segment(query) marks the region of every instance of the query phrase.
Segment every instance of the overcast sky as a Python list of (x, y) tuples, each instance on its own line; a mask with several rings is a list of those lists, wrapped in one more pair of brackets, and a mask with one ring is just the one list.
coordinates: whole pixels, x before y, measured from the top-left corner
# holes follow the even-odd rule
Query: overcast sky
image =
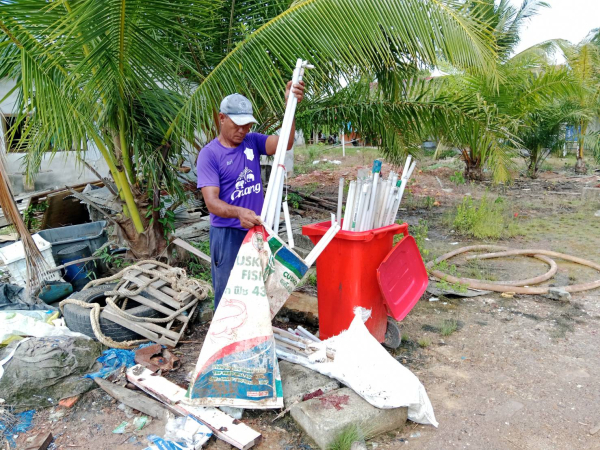
[[(518, 52), (538, 43), (551, 39), (559, 38), (566, 39), (574, 43), (581, 41), (588, 33), (592, 29), (600, 27), (600, 0), (545, 0), (550, 4), (550, 8), (542, 8), (539, 14), (531, 19), (521, 32), (521, 42), (516, 50)], [(516, 6), (521, 4), (522, 0), (510, 0)]]

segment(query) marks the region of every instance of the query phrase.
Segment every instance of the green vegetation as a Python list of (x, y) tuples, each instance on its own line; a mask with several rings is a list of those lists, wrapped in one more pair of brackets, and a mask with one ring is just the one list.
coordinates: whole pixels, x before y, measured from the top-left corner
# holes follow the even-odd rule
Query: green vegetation
[(425, 243), (428, 236), (428, 221), (420, 219), (418, 225), (411, 227), (409, 231), (411, 235), (415, 240), (422, 258), (426, 262), (430, 251), (425, 248)]
[(431, 344), (431, 340), (428, 338), (422, 338), (418, 340), (418, 345), (422, 348), (426, 348), (430, 346)]
[(432, 209), (435, 203), (435, 198), (430, 196), (426, 196), (424, 200), (424, 208), (429, 210)]
[(455, 332), (458, 328), (458, 324), (456, 320), (454, 319), (447, 319), (442, 322), (439, 327), (440, 333), (443, 336), (449, 336)]
[(488, 198), (486, 193), (480, 201), (474, 201), (470, 196), (463, 199), (462, 203), (458, 205), (455, 215), (452, 219), (451, 224), (458, 233), (482, 239), (487, 238), (497, 239), (517, 235), (517, 229), (509, 209), (503, 199), (500, 197), (493, 201)]
[(462, 185), (466, 184), (466, 182), (463, 173), (459, 171), (455, 171), (453, 175), (450, 176), (450, 181), (456, 184), (457, 185)]
[(364, 436), (361, 430), (355, 425), (351, 425), (343, 429), (340, 433), (328, 447), (328, 450), (350, 450), (353, 443), (358, 441), (360, 442), (365, 440)]
[[(187, 266), (187, 271), (189, 276), (202, 280), (208, 283), (212, 283), (211, 267), (206, 261), (202, 260), (195, 256), (196, 255), (191, 254), (190, 259)], [(209, 241), (202, 241), (200, 242), (189, 242), (196, 248), (210, 257), (210, 245)]]
[(295, 193), (289, 193), (287, 196), (287, 200), (290, 206), (294, 209), (298, 209), (303, 199), (301, 196)]
[(38, 217), (46, 211), (48, 207), (48, 201), (44, 201), (33, 205), (29, 205), (25, 210), (23, 214), (23, 219), (26, 226), (30, 231), (36, 231), (40, 228), (41, 223)]
[(119, 270), (132, 264), (129, 260), (125, 259), (123, 255), (115, 255), (111, 254), (108, 246), (103, 248), (99, 249), (94, 253), (94, 256), (98, 256), (102, 262), (109, 268)]

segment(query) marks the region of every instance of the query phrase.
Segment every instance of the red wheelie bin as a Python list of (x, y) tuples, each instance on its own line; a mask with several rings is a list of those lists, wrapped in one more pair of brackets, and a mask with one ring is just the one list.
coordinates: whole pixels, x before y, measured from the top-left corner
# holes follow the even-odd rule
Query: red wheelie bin
[[(316, 260), (319, 324), (319, 338), (324, 339), (334, 336), (347, 329), (354, 317), (354, 309), (359, 306), (371, 310), (371, 315), (365, 324), (373, 336), (380, 342), (384, 342), (388, 323), (388, 309), (378, 281), (377, 271), (392, 249), (395, 235), (402, 234), (408, 237), (408, 224), (402, 223), (362, 232), (340, 231)], [(304, 226), (301, 233), (308, 236), (315, 245), (331, 226), (330, 221)], [(397, 327), (395, 333), (399, 335)]]

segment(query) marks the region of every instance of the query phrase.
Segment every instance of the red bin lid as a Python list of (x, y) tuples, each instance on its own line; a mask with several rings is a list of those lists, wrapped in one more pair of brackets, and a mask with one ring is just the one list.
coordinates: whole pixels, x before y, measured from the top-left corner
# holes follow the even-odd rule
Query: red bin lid
[(416, 243), (412, 236), (407, 235), (389, 252), (377, 270), (377, 277), (381, 292), (388, 306), (392, 316), (400, 322), (412, 309), (426, 290), (428, 283), (428, 274)]

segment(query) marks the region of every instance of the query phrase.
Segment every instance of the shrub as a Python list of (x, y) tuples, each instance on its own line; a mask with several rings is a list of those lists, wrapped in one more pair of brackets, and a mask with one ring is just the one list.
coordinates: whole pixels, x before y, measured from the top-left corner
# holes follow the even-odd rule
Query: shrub
[(453, 175), (450, 176), (450, 181), (456, 184), (457, 185), (462, 185), (466, 184), (465, 178), (464, 177), (463, 172), (459, 171), (455, 171)]
[(452, 224), (458, 233), (471, 236), (478, 238), (495, 238), (508, 237), (515, 234), (515, 226), (508, 210), (507, 206), (500, 197), (493, 201), (489, 200), (486, 195), (478, 202), (474, 202), (471, 197), (465, 197), (460, 205), (458, 205)]

